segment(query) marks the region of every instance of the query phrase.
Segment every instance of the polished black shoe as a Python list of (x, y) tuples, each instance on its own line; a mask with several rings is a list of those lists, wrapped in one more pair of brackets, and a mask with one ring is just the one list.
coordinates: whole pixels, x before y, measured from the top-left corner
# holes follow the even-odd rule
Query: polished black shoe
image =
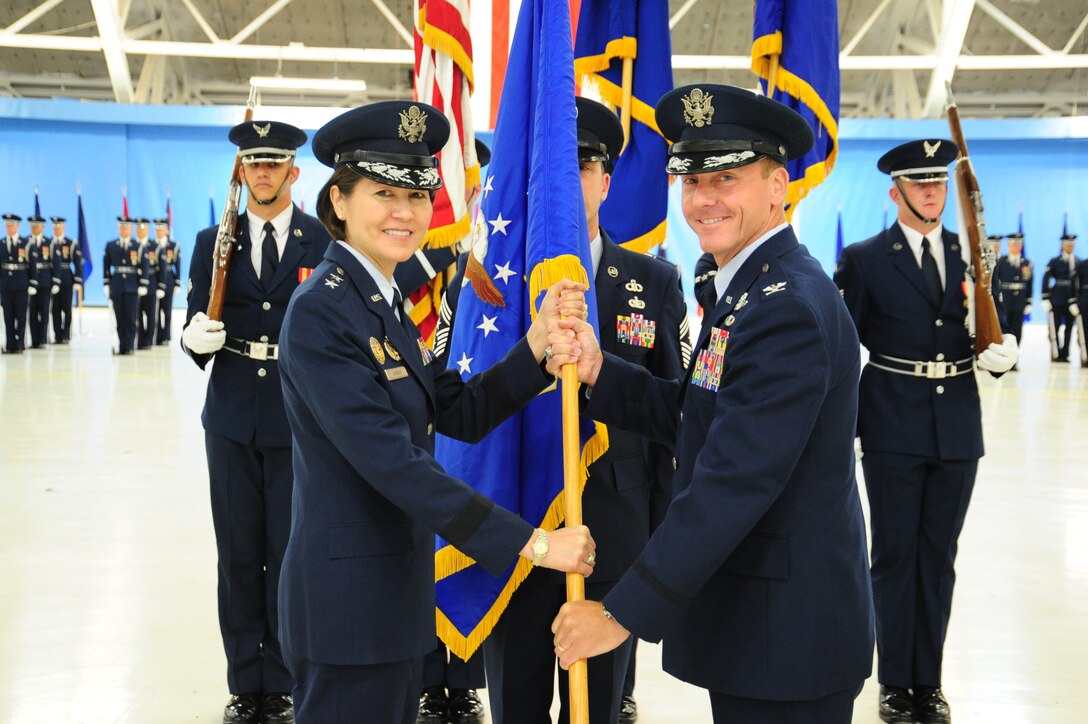
[(233, 695), (224, 710), (223, 724), (260, 724), (260, 694), (251, 694)]
[(425, 688), (421, 693), (416, 722), (420, 724), (445, 724), (449, 711), (447, 696), (443, 687), (438, 686)]
[(292, 696), (288, 693), (269, 693), (264, 695), (262, 702), (260, 723), (265, 724), (295, 724)]
[(926, 687), (916, 687), (914, 695), (914, 705), (916, 720), (921, 724), (950, 724), (951, 720), (950, 707), (940, 688)]
[(448, 722), (452, 724), (481, 724), (484, 720), (484, 707), (476, 691), (472, 689), (450, 689), (448, 701), (449, 705)]
[(624, 695), (621, 700), (620, 712), (618, 720), (618, 724), (634, 724), (638, 718), (638, 713), (637, 704), (632, 696)]
[(914, 724), (914, 711), (911, 696), (908, 689), (897, 687), (881, 685), (879, 700), (879, 716), (882, 721), (894, 724)]

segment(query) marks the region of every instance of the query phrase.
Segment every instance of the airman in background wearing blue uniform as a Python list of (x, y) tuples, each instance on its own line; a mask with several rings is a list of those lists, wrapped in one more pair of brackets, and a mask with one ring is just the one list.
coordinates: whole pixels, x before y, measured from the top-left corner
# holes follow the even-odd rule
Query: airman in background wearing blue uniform
[(295, 444), (295, 488), (291, 534), (280, 587), (282, 646), (296, 681), (295, 707), (298, 724), (356, 723), (415, 724), (424, 655), (435, 648), (434, 535), (436, 531), (496, 576), (520, 555), (539, 565), (591, 574), (594, 545), (585, 526), (544, 533), (446, 474), (432, 457), (436, 432), (464, 439), (479, 439), (552, 382), (541, 365), (547, 342), (546, 324), (560, 313), (581, 314), (586, 308), (579, 286), (566, 281), (550, 288), (526, 337), (494, 368), (463, 383), (456, 370), (439, 370), (402, 304), (393, 276), (395, 265), (411, 257), (426, 233), (433, 210), (431, 192), (441, 185), (435, 155), (448, 138), (449, 125), (442, 113), (427, 104), (387, 101), (354, 109), (329, 122), (313, 138), (316, 159), (336, 170), (318, 195), (317, 213), (336, 239), (311, 278), (293, 297), (281, 333), (284, 396)]
[[(578, 155), (592, 262), (602, 348), (665, 379), (679, 379), (691, 353), (687, 316), (676, 267), (655, 257), (620, 248), (601, 225), (600, 208), (609, 191), (613, 166), (623, 146), (623, 129), (615, 112), (598, 102), (580, 96), (577, 100)], [(672, 444), (650, 441), (636, 433), (609, 428), (609, 450), (590, 467), (582, 498), (583, 520), (593, 531), (598, 544), (594, 576), (586, 582), (586, 597), (600, 601), (638, 556), (669, 505), (672, 492)], [(483, 645), (492, 718), (495, 724), (549, 723), (556, 658), (550, 625), (566, 598), (565, 577), (548, 571), (533, 571), (520, 586)], [(589, 721), (611, 724), (617, 723), (631, 648), (628, 644), (588, 661)], [(569, 721), (567, 671), (559, 669), (560, 723)]]
[(1088, 368), (1088, 335), (1086, 335), (1086, 322), (1081, 310), (1088, 310), (1088, 257), (1078, 263), (1076, 284), (1077, 296), (1075, 305), (1071, 305), (1071, 312), (1075, 313), (1077, 328), (1081, 367)]
[(281, 324), (292, 293), (320, 261), (330, 237), (321, 223), (292, 204), (291, 187), (300, 175), (294, 160), (299, 146), (306, 142), (306, 133), (291, 125), (273, 121), (255, 121), (234, 126), (228, 135), (242, 156), (241, 178), (247, 189), (247, 209), (237, 219), (236, 242), (227, 279), (221, 322), (206, 317), (212, 274), (212, 253), (218, 230), (214, 225), (198, 233), (190, 266), (187, 319), (181, 346), (202, 370), (214, 359), (203, 414), (213, 517), (219, 561), (218, 588), (219, 620), (227, 662), (227, 682), (231, 696), (224, 713), (224, 723), (245, 722), (288, 724), (293, 721), (290, 691), (294, 683), (284, 661), (279, 638), (278, 583), (291, 522), (292, 470), (291, 440), (280, 381), (279, 347)]
[(28, 297), (31, 276), (27, 239), (19, 235), (20, 216), (6, 212), (3, 216), (6, 235), (0, 250), (0, 302), (3, 308), (6, 340), (3, 350), (4, 354), (14, 354), (21, 353), (25, 350)]
[(43, 349), (48, 342), (48, 332), (51, 296), (56, 292), (53, 277), (52, 252), (48, 241), (44, 235), (44, 217), (32, 216), (28, 218), (31, 233), (27, 240), (27, 245), (30, 262), (31, 275), (28, 293), (30, 297), (29, 306), (29, 335), (32, 349)]
[(1061, 254), (1049, 260), (1041, 282), (1042, 304), (1048, 318), (1048, 329), (1051, 346), (1051, 360), (1057, 362), (1068, 362), (1069, 348), (1076, 316), (1072, 312), (1080, 313), (1075, 286), (1079, 261), (1074, 254), (1076, 234), (1063, 233), (1061, 240)]
[[(951, 609), (957, 541), (963, 525), (983, 448), (980, 402), (975, 376), (975, 348), (967, 327), (968, 305), (964, 282), (968, 267), (958, 236), (941, 226), (947, 193), (948, 167), (960, 152), (953, 142), (944, 139), (926, 139), (901, 144), (881, 157), (876, 166), (893, 179), (889, 195), (898, 208), (898, 222), (871, 238), (844, 248), (834, 277), (870, 357), (861, 378), (858, 424), (872, 532), (872, 579), (876, 611), (880, 690), (878, 710), (883, 722), (949, 723), (951, 710), (941, 688), (943, 648)], [(1018, 349), (1014, 336), (1006, 333), (1001, 343), (994, 343), (978, 356), (977, 367), (998, 376), (1016, 364)], [(998, 303), (998, 315), (1004, 329), (1003, 308)]]
[(718, 264), (715, 305), (707, 311), (691, 364), (682, 379), (664, 380), (597, 348), (590, 326), (573, 319), (559, 323), (578, 339), (553, 332), (550, 371), (572, 360), (585, 387), (583, 415), (664, 441), (676, 441), (674, 497), (663, 520), (636, 561), (602, 601), (565, 603), (553, 626), (555, 647), (562, 665), (615, 648), (632, 634), (650, 642), (664, 639), (663, 666), (671, 675), (708, 690), (715, 722), (849, 724), (855, 699), (872, 666), (873, 617), (864, 522), (855, 476), (853, 447), (860, 359), (857, 334), (835, 286), (786, 224), (787, 160), (802, 156), (814, 143), (813, 132), (799, 115), (773, 100), (730, 85), (702, 84), (678, 88), (663, 96), (656, 108), (657, 124), (671, 144), (666, 172), (681, 176), (684, 217)]
[(73, 297), (74, 292), (82, 293), (83, 283), (83, 256), (78, 242), (65, 236), (65, 221), (64, 217), (54, 216), (50, 218), (53, 226), (53, 237), (51, 241), (54, 283), (58, 286), (58, 290), (54, 295), (52, 306), (53, 329), (55, 343), (68, 344), (70, 340), (72, 315)]
[(126, 216), (117, 216), (119, 237), (106, 243), (104, 252), (103, 267), (104, 291), (110, 300), (115, 316), (118, 339), (117, 355), (133, 355), (137, 331), (138, 301), (140, 297), (147, 294), (146, 280), (138, 246), (132, 236), (132, 219)]
[(150, 237), (150, 221), (146, 218), (135, 218), (136, 239), (143, 276), (140, 284), (148, 291), (140, 296), (138, 318), (138, 350), (149, 350), (153, 345), (158, 320), (157, 311), (158, 301), (162, 294), (159, 288), (159, 264), (156, 244)]
[[(1018, 347), (1021, 341), (1024, 318), (1030, 314), (1032, 305), (1033, 266), (1031, 261), (1023, 257), (1023, 235), (1020, 231), (1006, 235), (1007, 245), (1007, 253), (1000, 258), (994, 273), (1001, 295), (1000, 302), (1003, 306), (1010, 333), (1015, 337)], [(1013, 371), (1018, 368), (1014, 364)]]
[(169, 220), (162, 218), (158, 218), (153, 221), (156, 240), (156, 253), (159, 263), (158, 289), (156, 293), (159, 298), (159, 304), (157, 318), (156, 345), (168, 345), (171, 339), (171, 328), (173, 297), (175, 292), (181, 286), (181, 253), (179, 245), (170, 238)]

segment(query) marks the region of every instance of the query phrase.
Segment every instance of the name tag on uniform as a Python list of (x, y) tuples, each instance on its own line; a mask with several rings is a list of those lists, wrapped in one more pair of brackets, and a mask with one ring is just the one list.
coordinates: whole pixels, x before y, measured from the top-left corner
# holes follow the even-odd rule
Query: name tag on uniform
[(404, 366), (396, 366), (398, 367), (386, 368), (384, 371), (387, 377), (391, 381), (408, 377), (408, 372)]
[(653, 348), (656, 337), (656, 321), (646, 319), (642, 314), (634, 313), (629, 316), (618, 315), (616, 325), (617, 342), (628, 344), (649, 349)]
[(724, 365), (724, 359), (729, 331), (713, 327), (707, 347), (699, 352), (692, 374), (692, 384), (715, 393), (718, 389)]

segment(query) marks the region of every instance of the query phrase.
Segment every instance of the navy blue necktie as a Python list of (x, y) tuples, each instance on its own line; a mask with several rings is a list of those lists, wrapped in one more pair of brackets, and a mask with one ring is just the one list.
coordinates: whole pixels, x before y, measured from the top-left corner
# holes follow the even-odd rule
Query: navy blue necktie
[(933, 256), (930, 251), (930, 243), (928, 239), (923, 236), (922, 245), (921, 268), (930, 294), (931, 300), (935, 306), (939, 306), (943, 297), (943, 289), (937, 265)]
[(262, 244), (262, 260), (260, 278), (262, 285), (266, 291), (270, 289), (278, 265), (279, 257), (278, 250), (274, 235), (274, 225), (270, 222), (266, 222), (264, 226), (264, 236)]

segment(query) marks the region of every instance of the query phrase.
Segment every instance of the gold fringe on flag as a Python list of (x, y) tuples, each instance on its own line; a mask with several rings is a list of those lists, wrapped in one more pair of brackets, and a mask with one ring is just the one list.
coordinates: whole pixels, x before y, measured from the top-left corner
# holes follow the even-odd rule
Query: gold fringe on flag
[(420, 9), (418, 16), (418, 28), (422, 29), (421, 35), (423, 43), (426, 47), (447, 55), (454, 61), (461, 70), (469, 85), (470, 93), (474, 91), (474, 75), (472, 59), (469, 54), (458, 40), (436, 26), (427, 24), (426, 15), (426, 7)]

